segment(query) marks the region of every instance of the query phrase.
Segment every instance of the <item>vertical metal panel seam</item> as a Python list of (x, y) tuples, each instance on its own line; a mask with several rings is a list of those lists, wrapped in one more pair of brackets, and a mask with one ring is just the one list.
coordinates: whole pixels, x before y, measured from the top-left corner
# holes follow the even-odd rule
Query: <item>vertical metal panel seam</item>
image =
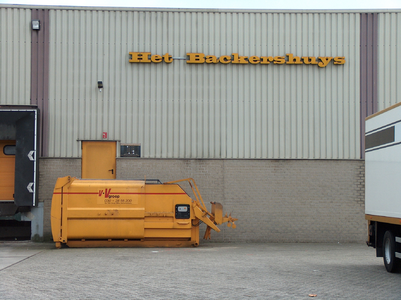
[(377, 85), (378, 69), (378, 56), (379, 58), (378, 49), (379, 45), (378, 41), (379, 27), (379, 15), (380, 14), (377, 13), (373, 14), (373, 30), (372, 34), (373, 36), (372, 41), (373, 39), (373, 53), (372, 51), (373, 58), (372, 63), (373, 61), (372, 71), (373, 75), (372, 82), (373, 89), (372, 102), (372, 112), (373, 114), (377, 112), (378, 110), (378, 89)]
[[(35, 30), (31, 30), (31, 83), (31, 87), (30, 104), (33, 105), (38, 105), (37, 88), (38, 90), (38, 68), (39, 70), (38, 61), (38, 46), (39, 32)], [(31, 20), (37, 19), (38, 17), (38, 9), (35, 9), (31, 10)]]
[(48, 118), (48, 104), (49, 72), (49, 23), (49, 10), (41, 9), (31, 9), (31, 20), (36, 19), (40, 19), (40, 30), (31, 30), (31, 97), (31, 104), (37, 105), (40, 110), (39, 131), (39, 137), (40, 145), (38, 155), (43, 156), (48, 156), (48, 125), (49, 127)]
[(360, 129), (360, 145), (361, 143), (360, 157), (363, 158), (364, 156), (364, 141), (365, 122), (366, 112), (366, 92), (367, 80), (366, 76), (367, 72), (366, 71), (367, 53), (366, 49), (367, 45), (367, 16), (366, 12), (361, 14), (360, 37), (360, 78), (361, 76), (360, 83), (360, 124), (361, 128)]
[(377, 66), (378, 56), (377, 47), (378, 17), (377, 13), (363, 13), (361, 16), (361, 51), (360, 55), (361, 67), (361, 75), (360, 95), (361, 99), (360, 120), (360, 157), (364, 159), (365, 139), (364, 141), (365, 131), (365, 118), (369, 115), (375, 112), (377, 105), (377, 87), (376, 83), (377, 79)]
[(40, 114), (42, 127), (41, 132), (42, 132), (41, 149), (41, 155), (47, 157), (49, 152), (49, 70), (50, 46), (49, 42), (50, 34), (50, 25), (49, 10), (45, 9), (43, 14), (44, 20), (45, 29), (44, 38), (44, 67), (43, 90), (43, 109)]

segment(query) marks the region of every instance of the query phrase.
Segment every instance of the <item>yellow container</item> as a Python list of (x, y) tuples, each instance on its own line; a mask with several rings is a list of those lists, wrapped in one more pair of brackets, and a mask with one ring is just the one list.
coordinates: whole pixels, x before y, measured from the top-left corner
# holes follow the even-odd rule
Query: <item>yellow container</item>
[[(212, 203), (213, 214), (208, 212), (199, 193), (195, 183), (192, 179), (181, 180), (190, 182), (197, 200), (192, 200), (188, 195), (176, 182), (172, 182), (163, 184), (132, 180), (94, 180), (78, 179), (67, 176), (57, 180), (52, 199), (51, 216), (51, 223), (53, 239), (59, 249), (63, 243), (71, 247), (176, 247), (195, 246), (199, 245), (199, 227), (200, 221), (206, 223), (207, 227), (205, 238), (210, 238), (210, 229), (220, 231), (216, 225), (228, 221), (230, 226), (236, 219), (229, 217), (222, 218), (222, 206), (218, 203)], [(214, 217), (215, 212), (219, 215), (217, 222)]]

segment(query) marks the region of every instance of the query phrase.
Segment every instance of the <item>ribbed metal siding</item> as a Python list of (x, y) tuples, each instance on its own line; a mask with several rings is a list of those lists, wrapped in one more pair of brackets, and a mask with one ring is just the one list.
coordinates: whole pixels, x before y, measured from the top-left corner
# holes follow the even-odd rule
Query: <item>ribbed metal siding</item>
[(30, 30), (31, 10), (26, 9), (0, 8), (0, 104), (15, 105), (30, 105), (30, 73), (31, 63), (30, 59), (31, 51), (31, 32)]
[[(305, 158), (316, 159), (359, 158), (359, 14), (334, 13), (330, 14), (296, 13), (250, 13), (115, 11), (89, 11), (55, 10), (50, 12), (51, 31), (50, 36), (50, 156), (63, 157), (80, 156), (80, 140), (101, 139), (103, 130), (108, 132), (108, 138), (126, 143), (141, 143), (143, 157), (202, 158)], [(283, 56), (289, 53), (299, 56), (345, 56), (346, 64), (342, 66), (329, 65), (325, 68), (302, 65), (191, 65), (176, 59), (172, 64), (128, 64), (128, 54), (130, 52), (149, 52), (162, 55), (168, 52), (175, 57), (185, 57), (187, 52), (198, 52), (218, 56), (236, 53), (246, 56)], [(103, 93), (97, 90), (97, 80), (102, 80), (104, 84)]]
[(378, 38), (379, 42), (378, 43), (379, 47), (378, 52), (378, 107), (379, 111), (388, 107), (401, 101), (401, 88), (400, 84), (401, 78), (401, 58), (400, 54), (401, 40), (401, 13), (379, 13)]

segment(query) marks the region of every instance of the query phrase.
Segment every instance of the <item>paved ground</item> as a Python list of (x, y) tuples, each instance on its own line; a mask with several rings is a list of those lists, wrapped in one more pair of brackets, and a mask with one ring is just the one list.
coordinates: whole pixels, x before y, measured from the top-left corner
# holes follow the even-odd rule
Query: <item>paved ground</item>
[(401, 299), (401, 274), (391, 274), (386, 272), (381, 258), (376, 258), (374, 250), (362, 244), (228, 244), (204, 243), (196, 248), (170, 249), (162, 248), (141, 249), (137, 248), (55, 249), (53, 244), (25, 242), (0, 242), (0, 299), (248, 299)]

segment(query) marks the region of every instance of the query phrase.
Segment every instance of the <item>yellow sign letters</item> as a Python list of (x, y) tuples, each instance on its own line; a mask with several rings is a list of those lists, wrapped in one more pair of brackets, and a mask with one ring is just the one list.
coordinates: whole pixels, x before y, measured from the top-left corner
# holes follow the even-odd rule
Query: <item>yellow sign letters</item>
[[(321, 56), (317, 57), (301, 56), (303, 57), (295, 56), (290, 53), (283, 56), (241, 56), (237, 53), (233, 53), (230, 55), (223, 55), (219, 57), (212, 55), (206, 55), (203, 53), (187, 53), (186, 63), (189, 64), (239, 64), (243, 65), (247, 64), (258, 65), (256, 64), (267, 65), (271, 63), (279, 65), (287, 64), (288, 65), (316, 65), (322, 68), (326, 67), (331, 62), (335, 65), (341, 65), (345, 64), (345, 57), (329, 57)], [(149, 52), (129, 52), (129, 63), (160, 63), (164, 61), (166, 63), (172, 63), (174, 59), (172, 57), (169, 53), (164, 54), (163, 56), (155, 54), (153, 55)]]

